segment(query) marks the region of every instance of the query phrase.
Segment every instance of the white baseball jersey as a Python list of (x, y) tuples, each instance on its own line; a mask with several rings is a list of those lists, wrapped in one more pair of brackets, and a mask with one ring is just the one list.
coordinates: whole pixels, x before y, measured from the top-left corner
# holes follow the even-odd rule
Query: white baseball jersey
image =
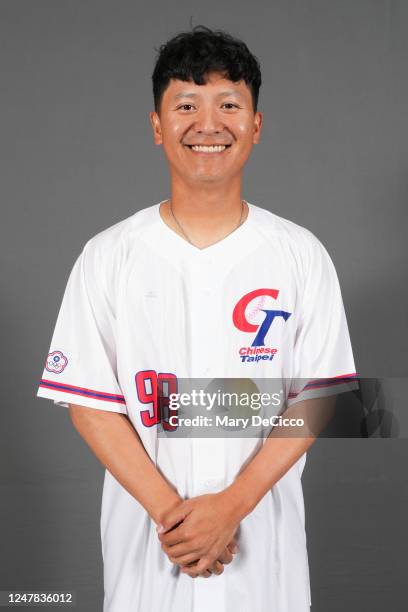
[[(289, 404), (324, 390), (312, 380), (326, 377), (328, 393), (337, 393), (344, 384), (357, 385), (354, 360), (339, 284), (334, 266), (324, 246), (309, 230), (248, 202), (249, 214), (244, 223), (224, 239), (202, 250), (192, 245), (167, 226), (159, 212), (161, 202), (137, 212), (90, 238), (77, 258), (69, 276), (37, 394), (67, 408), (69, 403), (127, 414), (152, 461), (183, 498), (220, 491), (232, 483), (242, 467), (262, 447), (262, 438), (165, 438), (157, 435), (159, 417), (150, 392), (164, 374), (180, 378), (307, 378), (308, 385), (290, 393)], [(239, 551), (222, 575), (192, 579), (171, 563), (161, 548), (155, 525), (143, 508), (106, 469), (101, 510), (101, 533), (104, 568), (104, 612), (307, 612), (311, 603), (301, 477), (306, 458), (305, 453), (241, 522), (238, 534)]]

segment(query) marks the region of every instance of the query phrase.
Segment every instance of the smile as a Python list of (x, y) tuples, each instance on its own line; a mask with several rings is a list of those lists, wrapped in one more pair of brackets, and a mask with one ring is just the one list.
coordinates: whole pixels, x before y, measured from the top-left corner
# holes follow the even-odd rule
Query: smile
[(191, 150), (198, 153), (212, 154), (217, 153), (221, 153), (225, 150), (231, 146), (232, 145), (213, 145), (209, 146), (199, 145), (184, 145), (186, 146)]

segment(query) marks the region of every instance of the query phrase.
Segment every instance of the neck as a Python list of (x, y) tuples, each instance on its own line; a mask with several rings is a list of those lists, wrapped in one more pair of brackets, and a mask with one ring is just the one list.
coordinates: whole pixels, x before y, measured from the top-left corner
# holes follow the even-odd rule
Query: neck
[(161, 205), (160, 214), (167, 225), (185, 239), (199, 248), (205, 248), (223, 239), (245, 221), (248, 211), (247, 203), (242, 200), (240, 193), (217, 194), (197, 191), (192, 195), (172, 192), (171, 198)]
[(171, 187), (171, 199), (174, 210), (178, 210), (187, 219), (188, 217), (195, 218), (198, 216), (204, 218), (208, 215), (209, 221), (214, 214), (220, 219), (238, 208), (242, 199), (241, 186), (240, 182), (230, 182), (224, 186), (212, 187), (208, 185), (199, 186), (195, 185), (191, 186), (184, 183), (180, 185), (177, 181), (173, 181)]

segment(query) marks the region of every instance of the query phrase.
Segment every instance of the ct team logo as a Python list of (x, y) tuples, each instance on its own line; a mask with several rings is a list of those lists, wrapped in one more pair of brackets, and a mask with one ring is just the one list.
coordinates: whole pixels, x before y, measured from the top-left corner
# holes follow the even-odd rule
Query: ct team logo
[(68, 363), (67, 358), (61, 351), (57, 350), (49, 353), (46, 359), (45, 368), (47, 371), (59, 374), (64, 370)]
[[(234, 325), (239, 331), (256, 334), (250, 346), (244, 346), (239, 348), (239, 356), (242, 363), (266, 360), (272, 360), (277, 351), (275, 347), (265, 346), (265, 339), (272, 324), (275, 318), (280, 317), (286, 322), (292, 313), (280, 310), (272, 310), (263, 307), (268, 298), (277, 299), (279, 292), (277, 289), (260, 288), (252, 291), (244, 295), (237, 303), (234, 308), (232, 317)], [(252, 308), (248, 308), (251, 304)]]

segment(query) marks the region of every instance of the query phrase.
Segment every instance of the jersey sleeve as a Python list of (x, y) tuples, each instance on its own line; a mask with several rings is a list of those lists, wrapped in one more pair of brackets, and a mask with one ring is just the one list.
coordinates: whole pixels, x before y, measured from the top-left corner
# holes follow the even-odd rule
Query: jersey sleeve
[(56, 404), (67, 408), (70, 403), (108, 411), (127, 413), (126, 402), (118, 381), (116, 359), (115, 330), (114, 325), (115, 321), (114, 310), (102, 278), (103, 264), (95, 249), (91, 238), (86, 244), (74, 264), (69, 276), (58, 315), (37, 393), (37, 397), (49, 398)]
[(294, 347), (292, 376), (288, 401), (289, 406), (296, 401), (330, 395), (352, 390), (358, 389), (358, 380), (339, 280), (333, 263), (326, 249), (313, 234), (309, 247), (304, 285), (300, 303), (300, 315), (296, 332)]

